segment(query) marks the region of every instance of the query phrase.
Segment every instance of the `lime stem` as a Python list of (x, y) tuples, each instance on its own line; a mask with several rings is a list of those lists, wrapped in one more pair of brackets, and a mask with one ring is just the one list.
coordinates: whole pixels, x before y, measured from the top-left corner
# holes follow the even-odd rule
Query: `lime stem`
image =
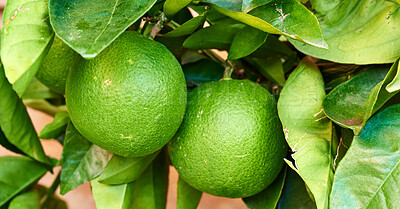
[(166, 16), (163, 11), (157, 18), (158, 21), (157, 22), (150, 30), (149, 34), (148, 35), (149, 38), (154, 39), (156, 36), (162, 29), (164, 25), (164, 22), (168, 21), (167, 20)]
[(223, 80), (229, 80), (233, 79), (231, 77), (234, 70), (234, 66), (232, 62), (228, 60), (225, 63), (225, 69), (224, 73)]

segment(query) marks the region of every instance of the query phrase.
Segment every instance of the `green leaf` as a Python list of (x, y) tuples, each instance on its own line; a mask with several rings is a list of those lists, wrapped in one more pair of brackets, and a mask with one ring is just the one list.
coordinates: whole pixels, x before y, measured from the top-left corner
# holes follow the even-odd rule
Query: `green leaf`
[(395, 208), (399, 206), (400, 202), (399, 184), (400, 180), (400, 114), (400, 105), (393, 105), (378, 113), (369, 119), (361, 133), (355, 137), (347, 153), (340, 163), (335, 176), (331, 197), (330, 208)]
[(368, 69), (355, 77), (333, 89), (327, 96), (324, 101), (324, 110), (327, 116), (336, 123), (344, 127), (352, 129), (358, 135), (369, 118), (391, 98), (399, 92), (399, 90), (389, 93), (385, 87), (396, 77), (398, 66), (398, 61), (393, 64), (393, 65), (388, 72), (386, 67), (377, 67)]
[(135, 180), (140, 177), (143, 172), (159, 153), (159, 151), (142, 157), (122, 157), (115, 154), (108, 163), (104, 171), (99, 178), (99, 182), (105, 184), (120, 184), (129, 183)]
[(40, 198), (39, 193), (38, 191), (33, 189), (18, 195), (13, 199), (11, 201), (9, 205), (8, 209), (40, 209)]
[(95, 202), (97, 209), (130, 209), (132, 199), (133, 189), (133, 183), (124, 184), (116, 185), (111, 185), (103, 184), (99, 183), (97, 178), (90, 181), (91, 183), (92, 192)]
[(275, 209), (278, 203), (280, 196), (281, 196), (286, 176), (286, 172), (287, 168), (286, 167), (282, 169), (282, 170), (278, 176), (274, 181), (274, 182), (261, 192), (253, 196), (245, 198), (243, 198), (243, 200), (248, 208), (249, 209)]
[(6, 78), (2, 67), (0, 67), (0, 123), (1, 129), (6, 137), (10, 143), (22, 151), (27, 155), (38, 161), (46, 164), (50, 163), (44, 152), (41, 144), (25, 107), (21, 100), (13, 90), (11, 85)]
[(43, 84), (37, 79), (34, 77), (26, 90), (22, 96), (22, 99), (58, 99), (62, 98), (62, 95), (59, 94), (54, 92), (48, 88), (48, 87)]
[(165, 34), (164, 36), (169, 37), (177, 37), (182, 36), (189, 35), (196, 31), (199, 27), (202, 27), (206, 19), (206, 16), (207, 12), (206, 12), (197, 16), (186, 22), (177, 28)]
[(169, 164), (167, 160), (167, 153), (163, 150), (156, 158), (152, 163), (144, 172), (141, 177), (134, 182), (133, 200), (130, 208), (141, 209), (164, 209), (166, 206), (166, 201), (168, 184)]
[(109, 1), (87, 0), (65, 0), (61, 1), (57, 0), (50, 0), (49, 9), (50, 7), (50, 21), (57, 35), (65, 42), (85, 58), (93, 58), (103, 50), (131, 25), (149, 10), (156, 2), (156, 0), (115, 0)]
[(62, 105), (58, 106), (52, 104), (46, 100), (44, 99), (24, 99), (23, 102), (25, 105), (32, 108), (53, 116), (60, 112), (64, 112), (68, 110), (67, 109), (66, 105)]
[(260, 73), (271, 81), (280, 85), (283, 86), (286, 80), (285, 77), (285, 73), (283, 68), (283, 64), (280, 58), (267, 59), (253, 58), (247, 58), (246, 61), (248, 61), (259, 70)]
[(196, 209), (198, 205), (202, 195), (202, 192), (195, 189), (185, 182), (183, 179), (179, 177), (178, 181), (177, 192), (177, 205), (176, 209)]
[(284, 130), (286, 139), (293, 152), (292, 157), (294, 160), (294, 165), (286, 159), (286, 161), (301, 177), (309, 187), (315, 198), (318, 209), (327, 208), (333, 179), (333, 171), (332, 134), (332, 123), (324, 114), (322, 107), (322, 102), (325, 96), (325, 92), (324, 81), (322, 75), (314, 63), (312, 63), (307, 56), (290, 75), (281, 93), (278, 103), (278, 111)]
[(187, 84), (194, 85), (198, 86), (205, 82), (212, 81), (216, 81), (220, 80), (223, 76), (224, 71), (224, 67), (218, 63), (212, 60), (208, 59), (202, 59), (198, 61), (193, 63), (186, 64), (182, 66), (185, 77)]
[(397, 66), (397, 71), (395, 76), (391, 82), (386, 86), (386, 90), (390, 93), (400, 90), (400, 65)]
[(39, 138), (46, 139), (55, 139), (65, 133), (65, 128), (66, 130), (69, 120), (69, 116), (68, 112), (60, 112), (56, 114), (53, 121), (45, 126), (42, 130), (39, 135)]
[(192, 0), (166, 0), (165, 4), (164, 5), (163, 10), (166, 15), (170, 17), (175, 15), (177, 13), (182, 9), (186, 7)]
[(297, 49), (304, 53), (314, 57), (341, 63), (367, 64), (378, 63), (393, 63), (400, 55), (400, 40), (397, 34), (400, 34), (400, 27), (396, 27), (400, 24), (398, 9), (399, 5), (390, 1), (375, 1), (353, 0), (334, 1), (328, 0), (312, 0), (313, 9), (317, 11), (317, 15), (326, 41), (330, 49), (322, 49), (304, 44), (295, 40), (289, 40)]
[(22, 96), (25, 90), (36, 73), (41, 63), (48, 51), (54, 34), (48, 18), (48, 0), (39, 0), (35, 1), (29, 0), (14, 0), (10, 1), (7, 1), (3, 15), (3, 27), (1, 31), (1, 59), (4, 65), (6, 76), (19, 96)]
[(230, 3), (222, 4), (226, 1), (216, 1), (212, 0), (205, 2), (215, 3), (221, 6), (212, 5), (212, 9), (231, 18), (242, 22), (248, 25), (268, 33), (283, 35), (320, 48), (327, 48), (318, 20), (305, 6), (295, 0), (288, 0), (284, 1), (272, 0), (264, 2), (262, 1), (253, 1), (255, 5), (248, 7), (238, 3), (234, 4)]
[(35, 182), (44, 175), (47, 171), (46, 167), (39, 163), (27, 157), (21, 157), (7, 156), (5, 157), (0, 157), (0, 207), (4, 204), (17, 194), (30, 185)]
[(290, 169), (287, 170), (287, 171), (285, 183), (282, 193), (281, 197), (278, 204), (278, 209), (315, 209), (317, 208), (315, 204), (308, 194), (306, 186), (304, 182), (298, 174), (294, 171)]
[(16, 153), (20, 154), (24, 154), (23, 152), (9, 142), (6, 138), (4, 134), (1, 129), (0, 127), (0, 145), (9, 150)]
[(229, 60), (233, 60), (241, 58), (247, 56), (253, 52), (258, 48), (267, 40), (268, 35), (269, 34), (262, 31), (252, 27), (248, 26), (239, 31), (235, 36), (232, 42), (232, 44), (229, 50), (228, 59)]
[(70, 121), (67, 128), (61, 160), (62, 166), (60, 192), (62, 195), (74, 189), (81, 184), (98, 176), (104, 169), (111, 156), (111, 155), (108, 151), (104, 150), (88, 141), (83, 137), (79, 133), (76, 129)]

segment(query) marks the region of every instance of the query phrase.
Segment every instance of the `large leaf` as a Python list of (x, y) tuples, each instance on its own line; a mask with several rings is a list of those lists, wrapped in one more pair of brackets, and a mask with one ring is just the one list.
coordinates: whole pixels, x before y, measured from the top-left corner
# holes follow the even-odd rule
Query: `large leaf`
[(4, 134), (1, 129), (0, 127), (0, 145), (9, 150), (16, 153), (20, 154), (24, 154), (23, 152), (9, 142), (6, 138)]
[(166, 201), (168, 185), (169, 164), (167, 160), (167, 153), (163, 151), (156, 158), (152, 163), (144, 172), (141, 177), (134, 182), (134, 188), (133, 199), (132, 203), (131, 208), (140, 209), (165, 209), (166, 205)]
[(45, 139), (55, 139), (64, 134), (69, 121), (69, 116), (68, 112), (60, 112), (56, 114), (53, 121), (45, 126), (42, 130), (39, 135), (40, 138)]
[(228, 59), (231, 60), (239, 59), (248, 55), (255, 51), (258, 48), (267, 40), (268, 33), (262, 31), (252, 27), (248, 26), (239, 31), (235, 36), (232, 42), (232, 44), (229, 50)]
[(172, 16), (179, 12), (182, 9), (188, 5), (192, 0), (166, 0), (164, 5), (163, 10), (167, 16)]
[(288, 0), (284, 1), (274, 0), (261, 1), (257, 0), (249, 1), (242, 1), (246, 3), (244, 4), (240, 1), (236, 1), (233, 3), (229, 1), (213, 0), (204, 0), (207, 2), (213, 3), (212, 9), (214, 9), (220, 13), (258, 29), (268, 33), (284, 35), (290, 38), (295, 39), (314, 46), (322, 48), (326, 48), (328, 47), (324, 40), (322, 33), (321, 28), (317, 19), (308, 9), (296, 0)]
[(120, 184), (129, 183), (136, 180), (144, 171), (159, 153), (159, 151), (142, 157), (122, 157), (115, 154), (108, 163), (104, 171), (100, 176), (98, 180), (104, 184)]
[(132, 201), (133, 187), (133, 183), (124, 184), (116, 185), (112, 185), (102, 184), (98, 182), (98, 178), (91, 180), (91, 184), (92, 192), (95, 202), (97, 209), (129, 209)]
[(198, 205), (202, 195), (202, 192), (195, 189), (188, 184), (181, 178), (178, 179), (177, 192), (177, 209), (196, 209)]
[(17, 194), (43, 176), (47, 171), (46, 167), (45, 167), (39, 163), (34, 161), (27, 157), (14, 157), (8, 156), (6, 157), (0, 157), (0, 206), (1, 206)]
[(322, 102), (325, 95), (324, 81), (320, 72), (316, 66), (306, 57), (290, 75), (281, 93), (278, 103), (278, 113), (284, 128), (285, 136), (288, 143), (293, 152), (292, 157), (294, 160), (294, 166), (290, 161), (285, 161), (298, 173), (308, 186), (315, 198), (318, 208), (322, 209), (328, 207), (329, 196), (333, 179), (333, 159), (332, 147), (333, 140), (331, 139), (332, 131), (332, 123), (324, 114), (322, 107)]
[(281, 196), (286, 176), (286, 166), (282, 170), (279, 175), (274, 181), (274, 182), (261, 192), (253, 196), (245, 198), (243, 198), (243, 200), (248, 208), (249, 209), (275, 209), (278, 203), (280, 196)]
[(27, 155), (31, 157), (40, 162), (49, 164), (49, 161), (44, 152), (41, 144), (25, 107), (21, 100), (13, 90), (11, 85), (6, 78), (2, 67), (0, 67), (0, 125), (1, 129), (6, 137), (10, 143), (22, 151)]
[(30, 190), (28, 191), (23, 193), (13, 198), (9, 205), (8, 209), (40, 209), (40, 196), (38, 191), (36, 190)]
[(89, 180), (91, 180), (98, 176), (104, 169), (111, 156), (109, 152), (93, 144), (80, 135), (76, 129), (71, 122), (70, 122), (67, 128), (61, 160), (62, 165), (61, 178), (60, 193), (64, 194), (80, 185)]
[(124, 31), (144, 14), (155, 4), (156, 0), (111, 0), (107, 1), (89, 0), (50, 0), (50, 21), (57, 35), (71, 47), (85, 58), (93, 58), (109, 45), (113, 41)]
[(387, 67), (380, 67), (370, 68), (346, 82), (338, 86), (327, 95), (323, 104), (326, 115), (336, 123), (347, 128), (353, 129), (356, 135), (359, 134), (368, 119), (391, 98), (399, 92), (399, 90), (389, 93), (385, 88), (394, 78), (397, 73), (398, 67), (398, 61), (394, 63), (388, 73)]
[(341, 1), (321, 0), (311, 0), (313, 7), (317, 12), (325, 39), (330, 49), (322, 49), (304, 44), (295, 40), (288, 40), (298, 49), (304, 53), (315, 57), (342, 63), (368, 64), (375, 63), (393, 63), (400, 55), (400, 40), (398, 34), (400, 34), (400, 27), (397, 27), (400, 23), (399, 5), (390, 1), (385, 1), (345, 0)]
[(35, 1), (29, 0), (12, 0), (7, 2), (3, 15), (3, 27), (1, 31), (1, 59), (4, 65), (7, 78), (20, 97), (22, 95), (36, 73), (41, 63), (48, 51), (54, 34), (49, 21), (48, 12), (48, 0), (39, 0)]
[(400, 204), (400, 193), (399, 189), (400, 175), (400, 105), (393, 105), (380, 112), (368, 120), (360, 135), (355, 137), (347, 153), (340, 163), (335, 176), (331, 197), (330, 208), (334, 209), (339, 208), (397, 208)]

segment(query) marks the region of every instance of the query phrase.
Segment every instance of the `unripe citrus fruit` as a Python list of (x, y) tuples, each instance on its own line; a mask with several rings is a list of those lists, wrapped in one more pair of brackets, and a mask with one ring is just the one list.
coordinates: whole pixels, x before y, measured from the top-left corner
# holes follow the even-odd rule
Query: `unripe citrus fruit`
[(170, 140), (178, 129), (183, 118), (186, 105), (187, 92), (183, 73), (179, 63), (172, 54), (162, 44), (146, 38), (135, 32), (125, 32), (95, 58), (81, 62), (78, 68), (72, 69), (67, 79), (66, 92), (66, 102), (71, 120), (79, 132), (91, 142), (109, 151), (122, 156), (142, 156), (158, 150)]
[(205, 83), (194, 89), (189, 97), (186, 115), (180, 129), (168, 146), (171, 161), (182, 179), (198, 190), (214, 195), (235, 198), (252, 196), (266, 188), (278, 175), (283, 165), (283, 158), (286, 154), (287, 149), (273, 96), (263, 87), (249, 80), (221, 80), (223, 81)]
[(77, 67), (78, 62), (83, 58), (60, 39), (56, 35), (53, 42), (53, 43), (48, 53), (42, 63), (36, 75), (39, 81), (40, 81), (48, 87), (58, 93), (65, 94), (65, 89), (66, 81), (68, 74), (71, 69)]

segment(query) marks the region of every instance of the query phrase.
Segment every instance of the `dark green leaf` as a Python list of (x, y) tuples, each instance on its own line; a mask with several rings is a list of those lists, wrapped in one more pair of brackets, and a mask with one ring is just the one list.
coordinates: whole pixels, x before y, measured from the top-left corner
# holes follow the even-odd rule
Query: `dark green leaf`
[(178, 181), (177, 192), (177, 209), (196, 209), (198, 205), (202, 195), (202, 192), (195, 189), (188, 184), (181, 178), (180, 177)]
[(287, 172), (285, 184), (282, 193), (281, 197), (278, 204), (278, 209), (315, 209), (317, 208), (315, 204), (308, 194), (306, 186), (304, 182), (298, 174), (294, 171), (288, 168)]
[(228, 59), (229, 60), (233, 60), (241, 58), (246, 56), (252, 53), (258, 48), (266, 41), (268, 35), (269, 34), (262, 31), (252, 27), (248, 26), (239, 31), (235, 36), (232, 42), (232, 44), (229, 50)]
[(195, 31), (200, 27), (202, 27), (206, 19), (206, 13), (207, 15), (206, 11), (205, 13), (198, 15), (200, 16), (195, 17), (188, 21), (183, 24), (179, 27), (164, 35), (164, 36), (169, 37), (176, 37), (180, 36), (189, 35), (193, 33)]
[(400, 22), (398, 10), (399, 5), (390, 1), (375, 1), (353, 0), (334, 1), (328, 0), (312, 0), (311, 2), (317, 13), (325, 39), (330, 49), (322, 49), (304, 44), (295, 40), (288, 40), (298, 49), (304, 53), (315, 57), (336, 62), (345, 63), (365, 64), (380, 63), (393, 63), (400, 55), (400, 39), (397, 37), (400, 32), (400, 27), (397, 27)]
[(39, 81), (39, 80), (34, 77), (26, 90), (22, 96), (22, 99), (57, 99), (62, 98), (62, 95), (56, 93), (51, 90), (46, 86)]
[(183, 48), (183, 44), (187, 36), (177, 37), (170, 37), (160, 36), (156, 36), (155, 40), (161, 43), (168, 48), (168, 50), (172, 52), (174, 56), (178, 59), (181, 57), (183, 52), (184, 52)]
[(334, 140), (332, 138), (332, 123), (325, 115), (322, 108), (322, 102), (325, 96), (325, 92), (324, 81), (318, 67), (306, 57), (290, 75), (281, 93), (278, 103), (278, 113), (284, 128), (285, 136), (288, 143), (293, 152), (292, 157), (294, 160), (294, 165), (286, 159), (286, 161), (304, 180), (310, 189), (315, 198), (318, 208), (327, 208), (333, 179), (333, 163), (334, 159), (332, 151), (332, 144)]
[(11, 84), (7, 80), (5, 76), (4, 71), (2, 67), (0, 67), (0, 123), (1, 129), (9, 142), (22, 151), (27, 155), (40, 162), (44, 163), (49, 164), (49, 161), (44, 152), (41, 144), (32, 123), (30, 118), (24, 105), (17, 95), (12, 89)]
[(42, 130), (39, 135), (39, 138), (46, 139), (55, 139), (59, 137), (66, 132), (65, 131), (65, 130), (69, 121), (69, 117), (68, 112), (60, 112), (56, 114), (53, 121), (45, 126)]
[(246, 204), (248, 208), (249, 209), (275, 209), (277, 205), (282, 192), (286, 176), (286, 168), (287, 167), (283, 168), (279, 175), (274, 181), (274, 182), (261, 192), (253, 196), (245, 198), (243, 198), (243, 200)]
[(48, 51), (54, 34), (48, 19), (48, 0), (39, 0), (35, 1), (29, 0), (13, 0), (7, 2), (3, 15), (3, 27), (1, 31), (1, 59), (4, 65), (6, 76), (19, 96), (22, 96), (25, 90), (29, 85), (31, 80), (35, 75), (41, 63)]
[(96, 204), (96, 209), (129, 209), (132, 201), (133, 187), (133, 182), (128, 184), (112, 185), (102, 184), (98, 182), (98, 178), (89, 181), (91, 182), (92, 193)]
[(18, 195), (13, 199), (11, 201), (9, 205), (8, 209), (40, 209), (40, 198), (39, 193), (38, 191), (33, 189)]
[(187, 84), (194, 85), (200, 85), (205, 82), (212, 81), (216, 81), (220, 80), (223, 76), (224, 71), (224, 67), (212, 60), (208, 59), (203, 59), (199, 61), (194, 63), (190, 63), (182, 66), (185, 77)]
[(50, 0), (50, 21), (57, 35), (71, 47), (85, 58), (93, 58), (98, 54), (112, 42), (124, 31), (144, 14), (155, 4), (156, 0), (115, 0), (109, 1), (87, 0), (65, 0), (61, 1), (57, 0)]
[(47, 171), (46, 167), (39, 163), (27, 157), (15, 157), (7, 156), (5, 157), (0, 157), (0, 206), (1, 206), (13, 197), (24, 189), (29, 186), (43, 176)]
[(83, 137), (79, 133), (70, 121), (67, 128), (65, 141), (61, 159), (62, 167), (61, 177), (60, 192), (62, 194), (64, 194), (80, 185), (89, 180), (91, 180), (98, 176), (104, 169), (111, 156), (111, 155), (108, 151), (104, 150), (88, 141)]
[(186, 7), (192, 0), (166, 0), (163, 10), (166, 15), (169, 16), (173, 16), (177, 13), (182, 9)]
[(271, 81), (282, 86), (283, 86), (286, 80), (285, 77), (285, 71), (284, 73), (283, 65), (281, 59), (277, 58), (270, 59), (250, 58), (245, 59), (249, 62), (259, 70), (259, 72)]
[(16, 153), (20, 154), (24, 154), (23, 152), (9, 142), (6, 138), (4, 134), (1, 129), (0, 127), (0, 145), (9, 150)]
[(340, 163), (335, 176), (331, 197), (330, 208), (334, 209), (339, 208), (397, 208), (400, 204), (400, 194), (399, 190), (400, 174), (400, 156), (399, 152), (400, 148), (400, 105), (392, 105), (369, 119), (361, 133), (355, 137), (347, 153)]
[(274, 35), (268, 35), (266, 42), (262, 45), (254, 52), (250, 55), (251, 57), (264, 58), (272, 58), (270, 57), (279, 58), (284, 58), (286, 59), (293, 55), (293, 54), (296, 55), (296, 52), (292, 51), (288, 46), (283, 43)]
[(140, 177), (143, 172), (159, 153), (159, 151), (142, 157), (122, 157), (115, 154), (108, 163), (104, 171), (98, 179), (100, 183), (107, 184), (120, 184), (129, 183), (135, 180)]
[(168, 184), (169, 164), (167, 160), (167, 153), (163, 150), (156, 158), (152, 163), (144, 172), (141, 177), (134, 182), (133, 200), (130, 208), (139, 209), (164, 209), (166, 206), (166, 201)]

